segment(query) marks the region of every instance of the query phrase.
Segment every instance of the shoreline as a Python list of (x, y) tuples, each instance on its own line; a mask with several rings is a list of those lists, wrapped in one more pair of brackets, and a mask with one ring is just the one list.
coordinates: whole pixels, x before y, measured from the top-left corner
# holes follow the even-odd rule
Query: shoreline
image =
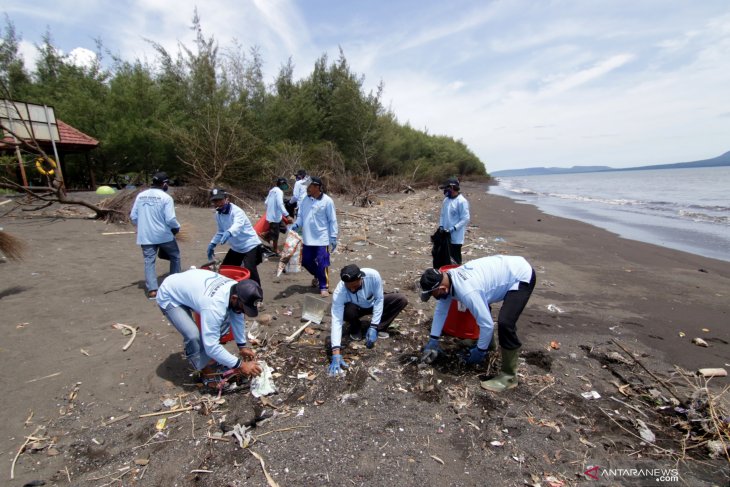
[(707, 223), (700, 220), (689, 220), (674, 216), (670, 218), (650, 213), (635, 212), (621, 205), (604, 205), (595, 202), (581, 203), (579, 199), (567, 199), (548, 197), (532, 192), (519, 193), (511, 191), (497, 181), (492, 185), (487, 186), (487, 193), (508, 198), (520, 204), (525, 204), (534, 206), (544, 213), (583, 222), (608, 231), (622, 238), (644, 242), (709, 258), (730, 262), (730, 240), (728, 240), (722, 223)]

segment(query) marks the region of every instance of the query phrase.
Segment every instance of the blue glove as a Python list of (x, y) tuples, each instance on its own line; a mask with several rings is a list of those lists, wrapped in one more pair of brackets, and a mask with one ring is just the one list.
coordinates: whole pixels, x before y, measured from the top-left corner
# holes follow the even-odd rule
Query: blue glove
[(474, 365), (478, 364), (483, 363), (486, 358), (488, 351), (479, 349), (476, 345), (470, 351), (465, 357), (465, 363), (469, 365)]
[(171, 231), (173, 235), (177, 235), (179, 233), (180, 229), (179, 227), (175, 228), (171, 228)]
[(442, 351), (440, 347), (440, 343), (438, 339), (436, 338), (431, 337), (428, 342), (424, 348), (424, 351), (429, 351), (434, 350), (438, 352), (439, 353), (443, 352)]
[(335, 250), (337, 246), (337, 240), (333, 238), (334, 239), (330, 239), (330, 253), (333, 253)]
[(341, 369), (344, 369), (350, 368), (343, 359), (341, 354), (333, 354), (331, 363), (328, 370), (328, 376), (336, 376), (345, 372)]
[(430, 364), (434, 362), (437, 358), (439, 354), (443, 352), (439, 344), (439, 339), (431, 337), (428, 342), (424, 348), (423, 354), (421, 360), (423, 363)]
[(294, 223), (290, 229), (294, 231), (301, 236), (302, 232), (302, 229), (295, 223)]
[(377, 341), (378, 335), (377, 328), (372, 326), (370, 326), (366, 334), (366, 347), (371, 350), (374, 346), (376, 341)]
[(231, 234), (229, 231), (225, 231), (223, 234), (219, 243), (224, 245), (231, 236)]
[(208, 247), (207, 252), (207, 257), (209, 261), (213, 261), (215, 257), (214, 254), (214, 250), (216, 246), (216, 244), (211, 242)]

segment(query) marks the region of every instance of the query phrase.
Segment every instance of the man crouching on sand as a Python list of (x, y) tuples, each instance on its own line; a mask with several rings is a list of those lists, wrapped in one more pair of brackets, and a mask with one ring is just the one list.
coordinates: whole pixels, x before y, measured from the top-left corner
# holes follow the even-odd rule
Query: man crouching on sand
[(498, 334), (502, 357), (501, 373), (493, 379), (481, 382), (481, 387), (492, 392), (499, 392), (516, 387), (518, 383), (517, 377), (518, 359), (521, 344), (516, 332), (516, 323), (531, 295), (536, 283), (535, 271), (523, 257), (498, 255), (480, 258), (458, 267), (444, 272), (432, 268), (426, 270), (420, 278), (421, 298), (425, 303), (432, 296), (438, 300), (431, 327), (430, 338), (424, 349), (423, 361), (430, 363), (441, 353), (439, 341), (452, 299), (459, 301), (472, 313), (480, 329), (479, 341), (470, 351), (465, 360), (467, 364), (483, 363), (489, 350), (497, 350), (493, 340), (494, 325), (490, 305), (496, 302), (503, 301), (498, 318)]
[[(208, 270), (192, 269), (166, 278), (159, 288), (156, 300), (163, 314), (183, 337), (183, 343), (186, 357), (194, 369), (201, 372), (203, 384), (212, 388), (222, 385), (224, 377), (237, 373), (250, 377), (260, 375), (261, 367), (254, 361), (256, 354), (251, 348), (246, 347), (246, 335), (244, 313), (253, 318), (258, 315), (257, 307), (263, 298), (262, 289), (258, 283), (249, 279), (238, 282)], [(220, 338), (227, 333), (231, 328), (241, 357), (231, 354), (220, 344)], [(200, 331), (191, 315), (192, 310), (200, 315)]]
[(334, 376), (342, 372), (342, 369), (348, 367), (342, 358), (340, 351), (343, 321), (348, 322), (350, 338), (354, 340), (363, 340), (360, 318), (367, 315), (373, 315), (365, 333), (366, 345), (368, 349), (373, 348), (378, 337), (385, 338), (389, 335), (385, 331), (397, 316), (408, 304), (408, 300), (403, 294), (397, 293), (384, 294), (382, 277), (375, 269), (365, 268), (361, 269), (355, 264), (349, 264), (342, 268), (340, 274), (341, 281), (334, 290), (331, 316), (332, 320), (331, 344), (332, 348), (332, 360), (329, 369), (329, 375)]

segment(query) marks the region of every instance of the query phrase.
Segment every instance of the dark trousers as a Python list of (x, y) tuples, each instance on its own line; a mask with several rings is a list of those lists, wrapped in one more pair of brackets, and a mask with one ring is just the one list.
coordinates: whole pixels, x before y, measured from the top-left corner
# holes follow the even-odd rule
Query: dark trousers
[(461, 255), (462, 244), (457, 244), (449, 243), (450, 254), (451, 258), (456, 264), (461, 265), (462, 263), (462, 253)]
[[(384, 302), (381, 320), (378, 326), (378, 331), (385, 331), (401, 311), (407, 306), (408, 302), (407, 298), (403, 294), (397, 293), (389, 293), (384, 295)], [(361, 327), (360, 318), (367, 315), (372, 315), (374, 308), (362, 308), (352, 303), (346, 303), (344, 308), (343, 321), (347, 322), (350, 326), (350, 334)]]
[(521, 343), (516, 332), (516, 324), (530, 297), (534, 289), (536, 282), (536, 276), (533, 270), (530, 282), (520, 282), (519, 286), (517, 290), (507, 292), (503, 301), (502, 305), (498, 318), (498, 329), (499, 343), (501, 347), (507, 350), (513, 350), (521, 347)]
[(249, 270), (250, 274), (250, 279), (260, 284), (260, 277), (257, 269), (259, 250), (258, 246), (247, 252), (242, 253), (229, 249), (221, 265), (227, 265), (243, 267)]

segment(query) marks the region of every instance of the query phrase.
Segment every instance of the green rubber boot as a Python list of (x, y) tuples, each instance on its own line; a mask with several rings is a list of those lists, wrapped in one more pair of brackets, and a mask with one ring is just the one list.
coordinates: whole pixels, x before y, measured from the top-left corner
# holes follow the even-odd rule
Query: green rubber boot
[(501, 373), (494, 378), (486, 381), (481, 381), (480, 386), (484, 389), (493, 392), (499, 393), (518, 386), (517, 372), (518, 366), (519, 348), (514, 350), (508, 350), (501, 348), (502, 360)]
[(488, 352), (492, 353), (497, 351), (497, 340), (495, 336), (493, 335), (489, 345), (488, 348)]

